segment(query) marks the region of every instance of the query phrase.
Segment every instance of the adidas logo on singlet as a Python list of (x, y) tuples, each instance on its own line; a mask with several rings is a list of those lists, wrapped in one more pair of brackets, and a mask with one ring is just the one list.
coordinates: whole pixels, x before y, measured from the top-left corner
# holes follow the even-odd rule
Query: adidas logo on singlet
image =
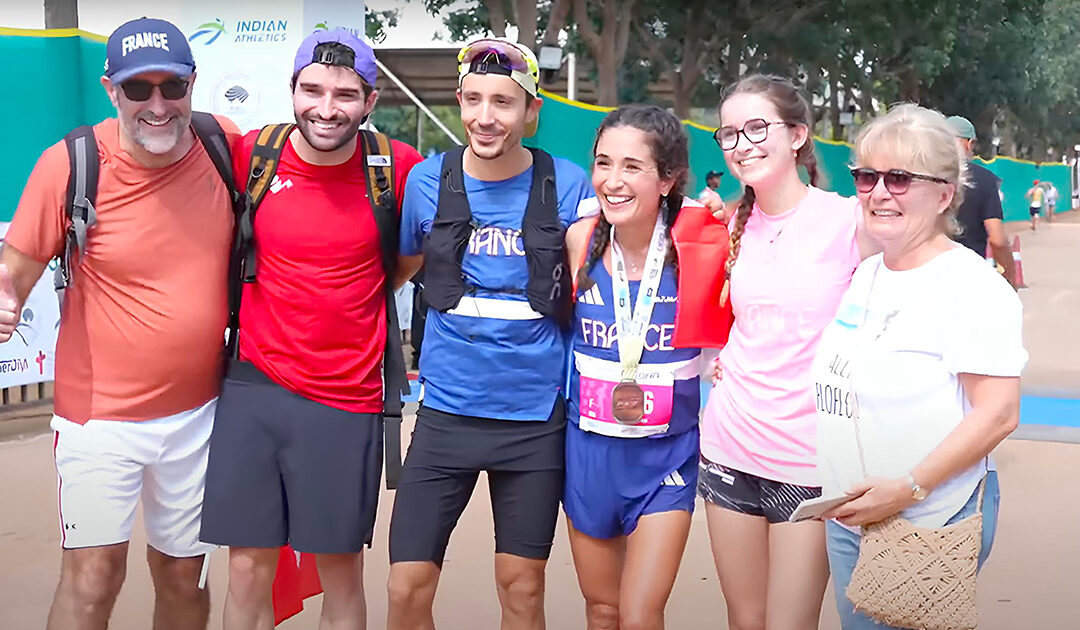
[(599, 285), (595, 284), (585, 293), (581, 296), (580, 300), (582, 303), (599, 306), (603, 306), (604, 302), (602, 296)]

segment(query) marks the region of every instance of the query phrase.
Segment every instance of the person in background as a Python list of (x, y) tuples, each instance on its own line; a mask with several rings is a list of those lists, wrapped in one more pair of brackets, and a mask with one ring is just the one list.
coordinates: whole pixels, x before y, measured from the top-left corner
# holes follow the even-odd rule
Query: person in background
[(1050, 182), (1045, 182), (1046, 188), (1046, 199), (1047, 219), (1047, 223), (1053, 223), (1054, 215), (1059, 195), (1058, 189)]
[(1045, 198), (1045, 191), (1041, 185), (1039, 180), (1034, 180), (1032, 186), (1025, 195), (1025, 198), (1029, 200), (1029, 209), (1031, 230), (1036, 232), (1037, 226), (1037, 220), (1042, 211)]
[(698, 201), (715, 214), (721, 215), (724, 208), (724, 203), (719, 193), (723, 172), (719, 171), (709, 171), (706, 175), (706, 186), (699, 193), (697, 197)]
[(1010, 285), (1015, 286), (1015, 265), (1004, 227), (1000, 190), (1000, 178), (973, 160), (976, 141), (975, 127), (965, 118), (958, 116), (950, 116), (947, 121), (955, 136), (958, 147), (967, 166), (969, 184), (956, 215), (960, 230), (954, 239), (981, 256), (986, 256), (988, 244), (994, 261), (1004, 270), (1003, 274)]

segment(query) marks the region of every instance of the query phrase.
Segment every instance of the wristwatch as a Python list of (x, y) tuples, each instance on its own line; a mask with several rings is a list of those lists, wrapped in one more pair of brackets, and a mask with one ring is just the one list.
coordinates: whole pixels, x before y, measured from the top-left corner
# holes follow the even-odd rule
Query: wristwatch
[(917, 502), (923, 501), (928, 495), (930, 492), (915, 482), (913, 476), (909, 473), (904, 477), (904, 481), (910, 486), (912, 498)]

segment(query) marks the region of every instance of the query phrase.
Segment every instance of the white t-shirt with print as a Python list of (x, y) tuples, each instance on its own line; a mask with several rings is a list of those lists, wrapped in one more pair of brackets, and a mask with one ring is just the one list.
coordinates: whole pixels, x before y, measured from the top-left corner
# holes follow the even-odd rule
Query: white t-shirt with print
[[(1022, 305), (1014, 290), (975, 253), (959, 245), (915, 269), (895, 272), (886, 267), (880, 254), (865, 260), (857, 269), (836, 316), (823, 335), (812, 371), (818, 412), (818, 469), (825, 496), (841, 493), (864, 479), (855, 432), (856, 410), (868, 477), (900, 478), (907, 474), (948, 436), (971, 409), (957, 377), (961, 373), (1008, 377), (1019, 376), (1029, 357), (1022, 344)], [(927, 498), (903, 511), (902, 516), (922, 527), (941, 527), (963, 507), (985, 474), (988, 462), (982, 461), (933, 490)]]

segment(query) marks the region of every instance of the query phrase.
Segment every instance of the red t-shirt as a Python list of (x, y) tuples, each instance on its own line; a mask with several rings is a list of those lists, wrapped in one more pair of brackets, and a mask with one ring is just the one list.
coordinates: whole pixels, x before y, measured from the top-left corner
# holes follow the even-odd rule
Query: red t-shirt
[[(353, 157), (341, 165), (317, 166), (304, 162), (286, 141), (275, 179), (257, 210), (255, 219), (256, 283), (244, 285), (240, 315), (239, 353), (242, 360), (250, 361), (276, 383), (307, 398), (332, 407), (356, 413), (378, 413), (383, 410), (382, 361), (386, 336), (384, 274), (378, 230), (367, 195), (366, 170), (359, 146)], [(395, 186), (399, 210), (408, 171), (423, 158), (412, 147), (394, 140)], [(233, 154), (237, 182), (246, 182), (250, 158), (258, 130), (245, 134)]]

